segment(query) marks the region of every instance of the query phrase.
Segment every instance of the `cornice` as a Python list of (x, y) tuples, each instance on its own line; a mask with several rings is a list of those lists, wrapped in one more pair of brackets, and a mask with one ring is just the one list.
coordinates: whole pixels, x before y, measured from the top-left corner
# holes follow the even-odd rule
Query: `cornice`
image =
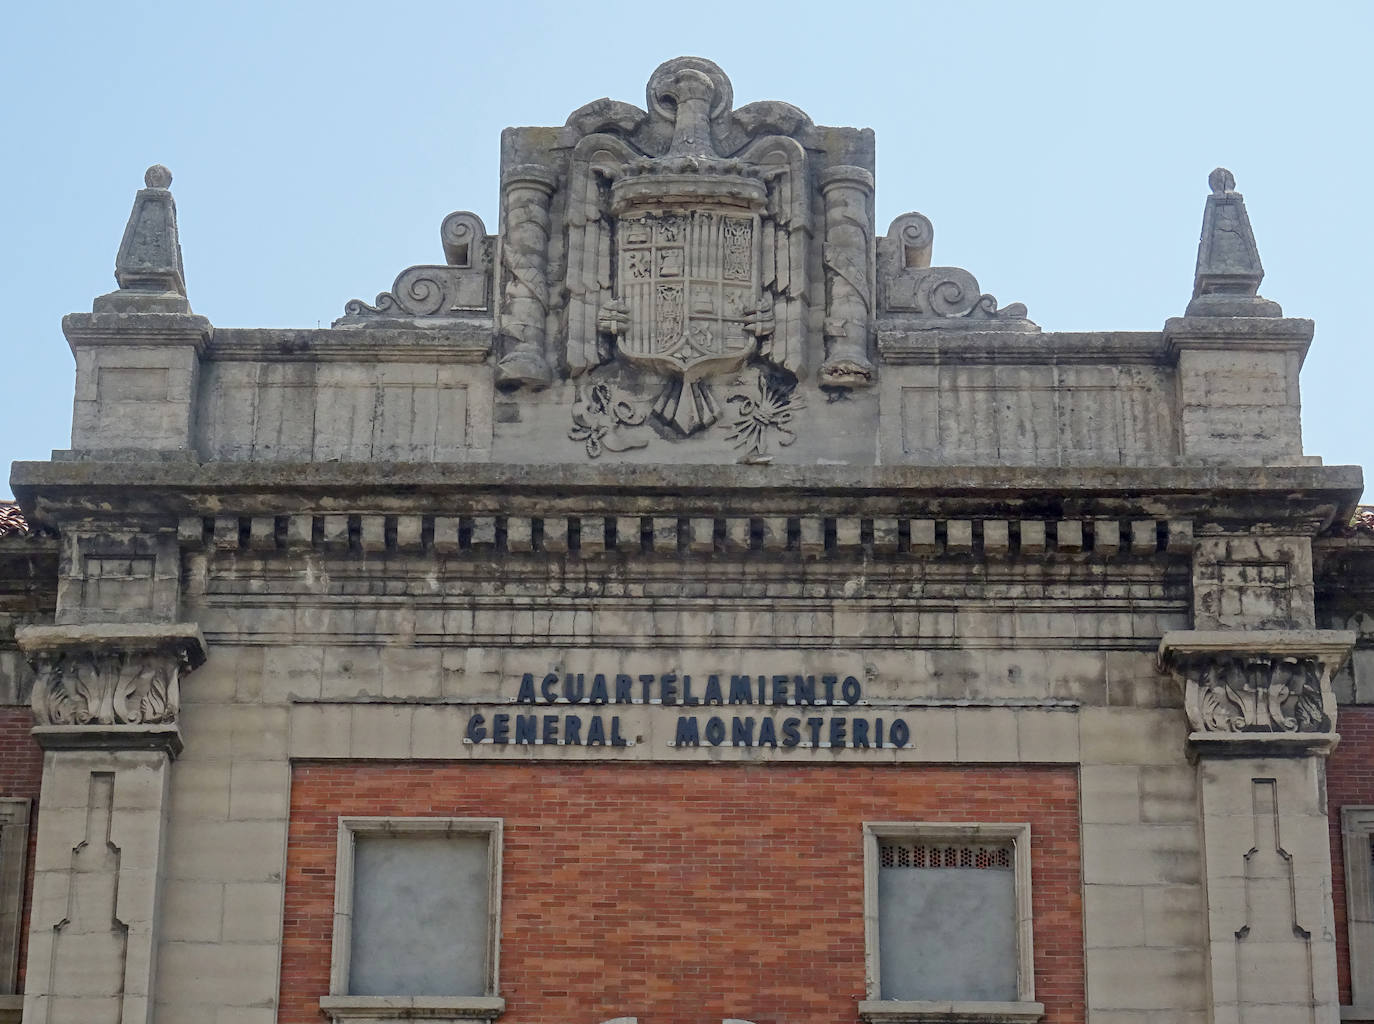
[(1197, 534), (1235, 531), (1312, 536), (1351, 515), (1364, 485), (1359, 467), (1110, 467), (1104, 468), (706, 465), (672, 466), (498, 464), (90, 462), (16, 462), (10, 479), (15, 494), (34, 523), (147, 516), (331, 514), (537, 515), (816, 516), (1005, 519), (1188, 519)]

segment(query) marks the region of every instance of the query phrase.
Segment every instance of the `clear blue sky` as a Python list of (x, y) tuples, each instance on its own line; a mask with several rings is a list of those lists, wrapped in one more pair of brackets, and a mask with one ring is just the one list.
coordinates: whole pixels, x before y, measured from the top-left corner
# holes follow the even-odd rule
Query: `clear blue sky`
[(113, 256), (145, 166), (158, 161), (172, 168), (191, 305), (220, 326), (326, 326), (353, 296), (371, 300), (407, 264), (440, 260), (438, 225), (448, 211), (471, 208), (495, 231), (499, 134), (506, 124), (561, 124), (571, 110), (601, 95), (643, 104), (646, 78), (662, 60), (682, 53), (711, 57), (732, 77), (737, 106), (757, 99), (786, 99), (825, 124), (870, 126), (877, 132), (878, 225), (912, 209), (934, 220), (936, 263), (968, 267), (1003, 304), (1022, 300), (1045, 330), (1157, 329), (1187, 304), (1208, 171), (1228, 165), (1245, 195), (1267, 274), (1262, 291), (1294, 316), (1314, 317), (1318, 331), (1303, 374), (1305, 449), (1331, 463), (1374, 463), (1370, 421), (1370, 179), (1373, 3), (766, 3), (257, 3), (78, 2), (10, 4), (0, 45), (7, 236), (0, 251), (6, 370), (0, 413), (0, 460), (41, 459), (69, 442), (73, 366), (59, 320), (113, 287)]

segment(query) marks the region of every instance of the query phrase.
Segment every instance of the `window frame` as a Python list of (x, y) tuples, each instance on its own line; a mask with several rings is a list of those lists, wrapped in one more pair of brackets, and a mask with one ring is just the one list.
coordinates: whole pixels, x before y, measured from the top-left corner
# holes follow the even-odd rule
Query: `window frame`
[(1352, 1004), (1361, 1013), (1374, 1010), (1374, 862), (1374, 806), (1353, 805), (1341, 807), (1342, 852), (1344, 864), (1346, 906), (1346, 924)]
[(18, 956), (22, 933), (22, 922), (31, 816), (31, 800), (27, 798), (7, 798), (0, 798), (0, 996), (18, 995)]
[[(1032, 891), (1030, 854), (1031, 830), (1028, 823), (865, 822), (863, 826), (864, 866), (864, 919), (867, 998), (860, 1003), (859, 1015), (862, 1020), (892, 1024), (904, 1021), (947, 1020), (952, 1012), (961, 1015), (959, 1019), (1001, 1024), (1019, 1024), (1041, 1020), (1045, 1011), (1042, 1004), (1035, 1002), (1033, 944)], [(880, 974), (880, 925), (878, 899), (879, 844), (882, 840), (925, 841), (940, 844), (971, 843), (985, 844), (1010, 843), (1012, 850), (1016, 921), (1017, 999), (1011, 1002), (961, 1001), (911, 1001), (883, 999)]]
[[(503, 818), (339, 816), (338, 829), (329, 995), (321, 999), (321, 1008), (333, 1021), (357, 1021), (414, 1017), (417, 1013), (434, 1021), (453, 1020), (494, 1019), (504, 1011), (504, 1000), (500, 995), (499, 972)], [(393, 836), (445, 836), (486, 838), (488, 846), (488, 899), (485, 990), (481, 995), (417, 996), (402, 992), (378, 997), (348, 993), (352, 951), (352, 916), (355, 874), (355, 841), (359, 834)]]

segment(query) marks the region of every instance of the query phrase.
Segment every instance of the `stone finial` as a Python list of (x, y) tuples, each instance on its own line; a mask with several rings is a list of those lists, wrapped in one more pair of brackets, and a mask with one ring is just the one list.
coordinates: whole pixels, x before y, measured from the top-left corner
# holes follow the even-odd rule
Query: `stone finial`
[(1235, 177), (1227, 168), (1218, 167), (1211, 172), (1208, 181), (1211, 193), (1207, 198), (1197, 257), (1193, 298), (1186, 310), (1187, 316), (1217, 316), (1278, 317), (1283, 314), (1279, 305), (1258, 295), (1258, 288), (1263, 279), (1263, 269), (1242, 195), (1235, 191)]
[(172, 179), (172, 175), (169, 169), (160, 164), (154, 164), (146, 170), (144, 177), (146, 188), (169, 189)]
[(115, 276), (120, 289), (95, 299), (94, 312), (190, 313), (186, 294), (182, 256), (179, 242), (175, 202), (169, 190), (172, 173), (162, 164), (153, 164), (144, 174), (145, 187), (137, 192), (116, 259)]

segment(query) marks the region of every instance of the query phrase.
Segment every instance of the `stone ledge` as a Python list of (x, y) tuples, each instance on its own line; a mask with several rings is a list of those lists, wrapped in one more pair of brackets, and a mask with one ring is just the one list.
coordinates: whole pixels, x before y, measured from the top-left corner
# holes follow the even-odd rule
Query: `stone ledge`
[(0, 994), (0, 1024), (21, 1024), (24, 998), (23, 994)]
[(43, 750), (98, 750), (117, 751), (146, 750), (163, 751), (173, 758), (177, 757), (184, 747), (179, 725), (171, 725), (35, 725), (30, 731), (35, 741)]
[(332, 1021), (353, 1024), (375, 1024), (398, 1020), (458, 1021), (477, 1020), (496, 1020), (505, 1010), (505, 1000), (499, 997), (455, 996), (375, 996), (331, 995), (320, 998), (320, 1011)]
[(1044, 1004), (1028, 1001), (1006, 1002), (864, 1000), (859, 1003), (858, 1012), (860, 1020), (874, 1024), (990, 1024), (1030, 1024), (1041, 1020), (1044, 1015)]
[(198, 355), (203, 354), (212, 332), (210, 321), (206, 317), (190, 313), (164, 312), (145, 313), (127, 312), (103, 312), (91, 314), (74, 313), (63, 316), (62, 329), (74, 354), (78, 348), (101, 345), (144, 347), (149, 346), (186, 345), (193, 347)]
[(403, 320), (369, 318), (364, 325), (325, 329), (269, 329), (241, 328), (215, 329), (207, 352), (211, 361), (326, 362), (427, 362), (482, 364), (492, 350), (492, 322), (490, 315), (476, 314), (459, 318), (425, 321), (423, 325)]
[(1312, 629), (1308, 630), (1179, 630), (1166, 632), (1160, 640), (1158, 651), (1161, 665), (1182, 658), (1197, 656), (1230, 655), (1266, 655), (1276, 657), (1311, 657), (1322, 661), (1330, 672), (1338, 671), (1348, 657), (1357, 639), (1353, 631)]
[(1295, 732), (1291, 733), (1275, 732), (1228, 733), (1194, 732), (1188, 736), (1190, 757), (1205, 756), (1216, 758), (1251, 758), (1328, 756), (1341, 740), (1338, 733)]
[(1176, 356), (1179, 350), (1218, 349), (1234, 351), (1293, 351), (1304, 357), (1314, 335), (1314, 323), (1311, 319), (1231, 316), (1187, 316), (1167, 319), (1163, 333), (1164, 342), (1171, 355)]
[(917, 365), (1027, 362), (1032, 364), (1155, 365), (1166, 363), (1168, 355), (1160, 332), (1056, 332), (1038, 333), (1032, 330), (987, 332), (971, 326), (959, 331), (948, 331), (947, 320), (932, 328), (925, 324), (908, 324), (892, 317), (879, 320), (876, 324), (879, 354), (886, 363), (894, 365)]
[(15, 632), (15, 639), (22, 652), (30, 659), (45, 655), (55, 655), (74, 650), (101, 652), (151, 651), (182, 654), (186, 657), (189, 668), (193, 669), (204, 663), (206, 656), (206, 645), (198, 625), (194, 623), (155, 623), (115, 624), (95, 623), (75, 625), (36, 625), (19, 627)]

